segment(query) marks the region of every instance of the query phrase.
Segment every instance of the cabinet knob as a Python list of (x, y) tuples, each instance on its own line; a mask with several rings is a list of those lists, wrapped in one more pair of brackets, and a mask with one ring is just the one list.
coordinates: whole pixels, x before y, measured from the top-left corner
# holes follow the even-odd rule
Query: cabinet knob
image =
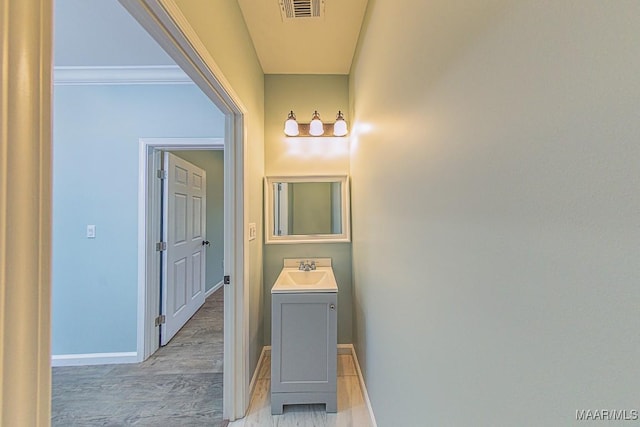
[(335, 310), (335, 304), (330, 304), (330, 306), (329, 306), (331, 310)]

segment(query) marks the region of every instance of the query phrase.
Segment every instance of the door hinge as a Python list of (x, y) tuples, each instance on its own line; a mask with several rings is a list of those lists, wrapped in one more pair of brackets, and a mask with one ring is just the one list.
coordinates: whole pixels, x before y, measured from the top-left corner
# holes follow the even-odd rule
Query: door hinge
[(167, 243), (165, 242), (159, 242), (157, 243), (156, 244), (156, 251), (165, 251), (167, 248)]
[(157, 177), (160, 179), (167, 179), (168, 175), (166, 170), (157, 170)]
[(165, 315), (161, 315), (157, 317), (156, 316), (155, 322), (155, 326), (159, 326), (163, 324), (165, 324), (166, 319)]
[(230, 284), (230, 277), (229, 275), (225, 275), (223, 279), (223, 283), (226, 285)]

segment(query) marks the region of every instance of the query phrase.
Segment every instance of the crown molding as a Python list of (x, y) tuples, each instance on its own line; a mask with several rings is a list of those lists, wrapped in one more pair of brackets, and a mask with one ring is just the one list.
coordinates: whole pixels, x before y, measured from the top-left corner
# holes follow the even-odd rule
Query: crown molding
[(152, 84), (193, 84), (193, 82), (178, 65), (169, 65), (167, 66), (58, 66), (54, 67), (54, 85), (129, 85)]

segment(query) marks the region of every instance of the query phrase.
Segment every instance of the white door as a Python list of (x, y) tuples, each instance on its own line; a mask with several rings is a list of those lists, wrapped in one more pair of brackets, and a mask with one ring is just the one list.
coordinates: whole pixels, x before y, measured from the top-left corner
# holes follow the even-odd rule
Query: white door
[(170, 340), (204, 303), (205, 299), (206, 231), (206, 172), (192, 164), (166, 151), (164, 159), (164, 165), (168, 175), (164, 182), (163, 205), (163, 235), (168, 247), (163, 253), (162, 301), (162, 312), (165, 316), (165, 323), (161, 325), (161, 345), (166, 345)]

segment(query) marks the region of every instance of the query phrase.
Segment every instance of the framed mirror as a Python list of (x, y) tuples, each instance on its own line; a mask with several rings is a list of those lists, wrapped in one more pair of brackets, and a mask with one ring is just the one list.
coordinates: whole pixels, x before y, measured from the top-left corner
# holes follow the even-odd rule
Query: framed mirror
[(350, 234), (349, 184), (347, 175), (334, 175), (330, 176), (273, 176), (265, 178), (265, 244), (279, 243), (350, 242)]

